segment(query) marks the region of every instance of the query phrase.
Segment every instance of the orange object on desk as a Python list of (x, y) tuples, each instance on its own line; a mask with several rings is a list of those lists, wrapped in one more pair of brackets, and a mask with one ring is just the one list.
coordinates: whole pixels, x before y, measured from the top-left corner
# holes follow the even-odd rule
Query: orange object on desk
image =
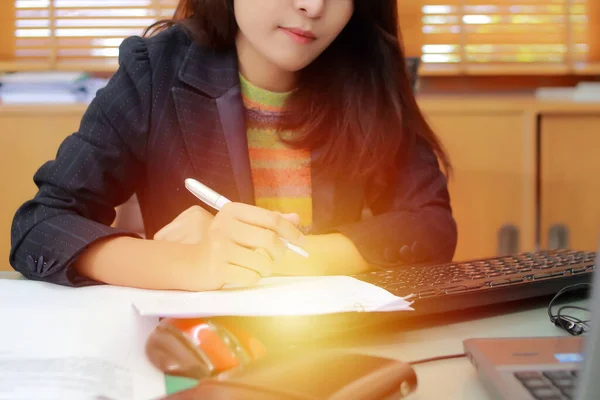
[(266, 354), (266, 348), (261, 342), (242, 329), (224, 322), (216, 322), (206, 319), (199, 318), (191, 319), (181, 319), (167, 318), (162, 320), (150, 336), (146, 344), (146, 353), (151, 362), (165, 374), (200, 379), (218, 374), (248, 363)]

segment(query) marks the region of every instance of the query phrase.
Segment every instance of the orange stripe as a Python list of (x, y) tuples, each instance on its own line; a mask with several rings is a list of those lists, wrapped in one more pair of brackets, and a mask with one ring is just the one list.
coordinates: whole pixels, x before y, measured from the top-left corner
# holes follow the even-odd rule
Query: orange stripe
[(283, 184), (275, 187), (255, 186), (255, 194), (257, 198), (301, 198), (310, 198), (311, 194), (311, 188), (302, 186), (288, 186)]
[(265, 105), (250, 99), (244, 95), (242, 95), (243, 101), (246, 108), (250, 109), (266, 111), (275, 112), (280, 112), (282, 109), (282, 107)]
[(271, 117), (267, 116), (262, 119), (254, 118), (250, 115), (247, 115), (246, 122), (247, 129), (262, 130), (272, 132), (277, 132), (278, 130), (277, 121), (277, 117)]
[(255, 186), (259, 187), (275, 187), (280, 185), (280, 183), (286, 186), (292, 186), (311, 187), (311, 172), (309, 168), (302, 168), (300, 169), (253, 169), (252, 174)]
[(264, 148), (249, 148), (249, 154), (250, 160), (261, 160), (259, 161), (270, 160), (276, 161), (279, 160), (297, 160), (301, 159), (310, 158), (310, 153), (308, 150), (300, 149), (280, 148), (278, 149)]

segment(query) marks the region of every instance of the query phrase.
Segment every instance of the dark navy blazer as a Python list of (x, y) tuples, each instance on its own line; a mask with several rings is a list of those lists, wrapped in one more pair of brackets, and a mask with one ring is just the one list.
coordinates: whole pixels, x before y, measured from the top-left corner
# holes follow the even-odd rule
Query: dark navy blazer
[[(115, 217), (115, 207), (137, 193), (148, 238), (183, 211), (198, 202), (184, 187), (184, 178), (193, 177), (233, 200), (253, 204), (254, 197), (238, 71), (235, 51), (217, 54), (194, 43), (180, 28), (175, 27), (151, 38), (131, 37), (122, 43), (119, 56), (120, 66), (105, 88), (99, 91), (87, 110), (77, 132), (67, 137), (61, 145), (55, 159), (44, 164), (35, 174), (34, 180), (39, 189), (35, 197), (20, 207), (13, 220), (10, 264), (29, 279), (42, 280), (64, 285), (79, 286), (97, 283), (78, 276), (70, 264), (91, 243), (103, 238), (122, 235), (137, 236), (110, 226)], [(376, 266), (393, 267), (405, 264), (450, 261), (454, 253), (457, 237), (456, 227), (451, 210), (446, 179), (431, 148), (419, 140), (410, 152), (400, 159), (391, 183), (383, 186), (367, 180), (336, 180), (313, 172), (313, 202), (314, 234), (340, 232), (351, 239), (366, 260)], [(374, 215), (361, 220), (361, 213), (366, 204)]]

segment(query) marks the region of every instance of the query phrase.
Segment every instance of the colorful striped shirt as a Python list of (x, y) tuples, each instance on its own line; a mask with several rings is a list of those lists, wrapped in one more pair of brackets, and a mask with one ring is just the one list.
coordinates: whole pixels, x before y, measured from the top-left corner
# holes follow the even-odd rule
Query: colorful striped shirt
[(246, 125), (250, 160), (255, 193), (256, 205), (263, 208), (284, 213), (297, 213), (300, 217), (301, 228), (304, 232), (308, 232), (312, 224), (312, 212), (310, 150), (306, 149), (295, 149), (288, 146), (279, 139), (280, 135), (284, 137), (290, 137), (291, 132), (282, 132), (277, 130), (277, 123), (281, 115), (283, 106), (290, 93), (278, 93), (267, 91), (257, 87), (240, 75), (242, 97), (246, 110)]

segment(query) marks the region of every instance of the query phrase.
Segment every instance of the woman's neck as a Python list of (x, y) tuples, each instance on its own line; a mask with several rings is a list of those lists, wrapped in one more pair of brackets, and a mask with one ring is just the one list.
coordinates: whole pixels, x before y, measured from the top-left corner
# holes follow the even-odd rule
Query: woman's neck
[(240, 72), (249, 82), (258, 87), (265, 90), (275, 92), (289, 92), (295, 88), (296, 76), (296, 72), (285, 71), (279, 68), (274, 64), (263, 57), (252, 45), (243, 34), (239, 33), (236, 39), (236, 44), (239, 68)]

